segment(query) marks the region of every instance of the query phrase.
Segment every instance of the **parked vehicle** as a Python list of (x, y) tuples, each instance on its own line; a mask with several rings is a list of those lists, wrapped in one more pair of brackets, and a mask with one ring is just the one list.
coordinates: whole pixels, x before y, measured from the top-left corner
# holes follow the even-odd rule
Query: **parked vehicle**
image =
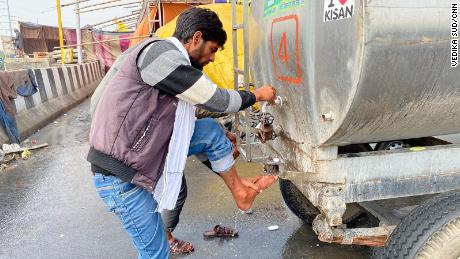
[[(251, 78), (247, 69), (235, 69), (235, 74), (246, 74), (246, 86), (250, 78), (255, 85), (269, 84), (276, 86), (281, 105), (267, 107), (266, 113), (273, 117), (273, 123), (260, 122), (259, 136), (264, 135), (263, 157), (269, 171), (280, 176), (280, 188), (287, 205), (299, 218), (312, 225), (320, 240), (325, 242), (385, 247), (375, 250), (375, 258), (460, 258), (460, 146), (433, 136), (460, 133), (460, 69), (454, 66), (454, 23), (458, 6), (447, 0), (428, 1), (410, 0), (403, 1), (373, 0), (274, 1), (252, 1), (250, 14), (246, 9), (246, 18), (242, 26), (234, 25), (235, 31), (241, 28), (245, 30), (246, 63), (251, 66)], [(363, 211), (375, 220), (367, 226), (352, 224), (355, 216)], [(251, 143), (240, 146), (247, 151)]]

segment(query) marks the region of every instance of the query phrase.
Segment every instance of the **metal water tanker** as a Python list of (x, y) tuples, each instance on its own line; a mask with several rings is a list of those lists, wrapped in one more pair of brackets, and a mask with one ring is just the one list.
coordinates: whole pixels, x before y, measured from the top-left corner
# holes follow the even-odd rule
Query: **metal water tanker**
[[(349, 144), (440, 135), (460, 132), (460, 69), (451, 67), (451, 30), (450, 1), (442, 0), (433, 1), (423, 0), (325, 1), (274, 1), (253, 1), (251, 8), (253, 22), (251, 31), (253, 75), (257, 84), (271, 84), (276, 86), (279, 94), (287, 98), (289, 105), (274, 114), (282, 115), (281, 126), (298, 142), (307, 141), (318, 146), (343, 145)], [(334, 13), (344, 14), (336, 21)]]
[[(263, 146), (264, 155), (271, 169), (278, 172), (281, 178), (281, 189), (286, 202), (295, 213), (306, 221), (313, 222), (314, 229), (322, 241), (373, 245), (383, 245), (392, 229), (384, 226), (351, 231), (340, 227), (345, 222), (346, 212), (350, 205), (366, 206), (367, 202), (393, 198), (423, 196), (460, 189), (460, 146), (432, 137), (447, 134), (460, 133), (460, 70), (458, 66), (458, 27), (456, 23), (458, 3), (448, 0), (320, 0), (315, 1), (293, 0), (252, 1), (249, 21), (248, 62), (251, 66), (251, 77), (255, 85), (274, 85), (284, 104), (270, 107), (268, 111), (274, 118), (273, 128), (277, 137)], [(316, 209), (317, 213), (306, 211), (309, 206)], [(299, 204), (300, 200), (310, 205)]]

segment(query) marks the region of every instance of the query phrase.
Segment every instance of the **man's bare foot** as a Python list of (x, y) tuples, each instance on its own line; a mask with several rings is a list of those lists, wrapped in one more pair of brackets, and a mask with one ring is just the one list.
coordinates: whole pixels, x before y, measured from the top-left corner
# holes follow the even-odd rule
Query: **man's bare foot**
[(232, 192), (233, 196), (238, 208), (244, 211), (246, 211), (251, 208), (254, 201), (259, 192), (256, 191), (248, 187), (244, 186), (243, 185), (242, 189), (234, 192)]
[(278, 180), (278, 177), (273, 175), (267, 175), (265, 176), (260, 177), (262, 178), (257, 179), (257, 181), (253, 182), (262, 190), (264, 190), (268, 188), (275, 182)]
[[(245, 211), (251, 208), (256, 196), (260, 193), (249, 187), (245, 186), (244, 185), (243, 189), (232, 193), (237, 204), (238, 208), (239, 208), (244, 211)], [(273, 183), (277, 181), (278, 177), (270, 175), (268, 176), (257, 177), (252, 179), (247, 179), (256, 185), (260, 190), (264, 190), (270, 187)]]

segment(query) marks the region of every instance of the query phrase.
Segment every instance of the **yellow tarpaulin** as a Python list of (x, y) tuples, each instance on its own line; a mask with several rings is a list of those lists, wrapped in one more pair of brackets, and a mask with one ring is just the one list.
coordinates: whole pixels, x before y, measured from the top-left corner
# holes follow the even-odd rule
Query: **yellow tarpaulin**
[[(204, 71), (220, 88), (232, 89), (234, 88), (233, 81), (233, 49), (232, 26), (232, 9), (231, 4), (208, 4), (210, 5), (199, 6), (201, 7), (210, 9), (217, 13), (223, 24), (224, 28), (227, 33), (227, 41), (223, 50), (219, 50), (216, 54), (215, 61), (209, 64), (205, 67)], [(158, 37), (166, 38), (172, 36), (174, 32), (177, 18), (176, 18), (159, 29), (158, 29), (156, 33)], [(242, 30), (238, 30), (238, 48), (239, 68), (244, 69), (244, 51), (243, 34)], [(238, 19), (238, 23), (242, 23), (243, 11), (242, 6), (238, 6), (237, 13)]]

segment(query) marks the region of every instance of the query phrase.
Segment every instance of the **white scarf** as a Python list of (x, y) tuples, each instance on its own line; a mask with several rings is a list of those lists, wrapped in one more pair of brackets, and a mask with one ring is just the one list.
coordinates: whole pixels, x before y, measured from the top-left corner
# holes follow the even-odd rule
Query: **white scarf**
[[(154, 197), (158, 204), (157, 211), (161, 212), (164, 209), (170, 210), (174, 209), (180, 190), (184, 168), (187, 158), (189, 146), (194, 130), (196, 118), (195, 113), (196, 107), (193, 105), (184, 101), (179, 100), (176, 111), (173, 131), (169, 145), (165, 164), (163, 172), (154, 192)], [(190, 66), (190, 61), (188, 53), (181, 43), (177, 38), (172, 37), (167, 39), (174, 44), (188, 60)]]

